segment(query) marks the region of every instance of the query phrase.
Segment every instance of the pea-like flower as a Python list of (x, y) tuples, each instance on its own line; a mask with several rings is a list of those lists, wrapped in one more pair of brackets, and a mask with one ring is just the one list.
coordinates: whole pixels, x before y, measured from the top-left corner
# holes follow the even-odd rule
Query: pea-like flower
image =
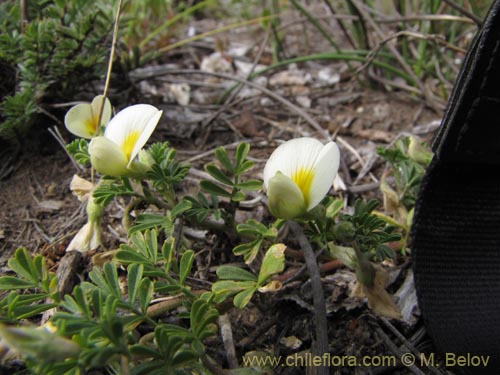
[(84, 253), (88, 251), (97, 249), (101, 244), (101, 237), (102, 233), (101, 226), (101, 220), (103, 213), (103, 207), (95, 202), (92, 196), (92, 190), (90, 190), (86, 198), (86, 208), (88, 220), (86, 224), (79, 230), (66, 249), (67, 252), (76, 250)]
[[(95, 97), (91, 103), (83, 103), (75, 105), (66, 113), (65, 120), (65, 124), (68, 130), (75, 135), (84, 138), (90, 139), (97, 135), (99, 126), (98, 125), (100, 112), (104, 97), (101, 95)], [(106, 98), (104, 104), (102, 111), (100, 126), (103, 127), (109, 122), (112, 114), (111, 102)]]
[(302, 215), (318, 205), (331, 188), (339, 167), (340, 157), (339, 149), (335, 142), (330, 142), (324, 145), (316, 139), (304, 137), (288, 141), (278, 147), (272, 154), (267, 162), (263, 172), (264, 186), (267, 191), (269, 209), (274, 216), (284, 219), (291, 219)]
[(89, 151), (92, 165), (96, 170), (102, 174), (118, 177), (121, 176), (136, 176), (144, 172), (147, 167), (142, 162), (134, 160), (150, 137), (156, 127), (163, 112), (151, 105), (145, 104), (137, 104), (124, 109), (111, 119), (105, 130), (104, 135), (93, 138), (89, 146)]

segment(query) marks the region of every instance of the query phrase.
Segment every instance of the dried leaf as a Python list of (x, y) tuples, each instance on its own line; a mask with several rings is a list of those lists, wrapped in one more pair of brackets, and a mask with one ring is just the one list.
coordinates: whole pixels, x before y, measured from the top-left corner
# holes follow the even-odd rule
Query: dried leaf
[(43, 200), (45, 201), (40, 201), (38, 204), (38, 209), (43, 212), (59, 211), (64, 205), (64, 202), (60, 200)]
[(374, 267), (376, 271), (374, 283), (373, 287), (368, 287), (360, 283), (359, 282), (352, 294), (360, 296), (366, 296), (368, 300), (368, 305), (377, 315), (395, 319), (402, 319), (401, 313), (398, 307), (393, 300), (390, 294), (385, 289), (388, 285), (390, 277), (388, 273), (383, 269), (375, 265)]

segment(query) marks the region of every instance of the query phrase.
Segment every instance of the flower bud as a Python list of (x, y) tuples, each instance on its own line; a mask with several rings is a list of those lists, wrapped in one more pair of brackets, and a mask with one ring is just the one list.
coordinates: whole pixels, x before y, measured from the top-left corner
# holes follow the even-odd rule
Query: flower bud
[(354, 225), (350, 222), (346, 221), (342, 221), (342, 222), (335, 224), (333, 228), (333, 234), (335, 238), (339, 241), (345, 242), (349, 242), (353, 240), (355, 236), (355, 232)]
[(409, 142), (408, 152), (408, 156), (414, 161), (425, 166), (429, 165), (434, 154), (423, 146), (421, 141), (420, 141), (415, 137), (411, 135)]

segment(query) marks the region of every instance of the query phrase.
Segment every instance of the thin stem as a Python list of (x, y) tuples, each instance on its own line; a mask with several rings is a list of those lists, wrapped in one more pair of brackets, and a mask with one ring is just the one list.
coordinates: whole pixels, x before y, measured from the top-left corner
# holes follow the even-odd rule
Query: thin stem
[[(289, 226), (296, 236), (303, 251), (306, 264), (311, 281), (315, 318), (316, 344), (312, 349), (313, 356), (321, 356), (329, 351), (327, 324), (326, 307), (320, 274), (315, 254), (300, 225), (293, 221), (289, 221)], [(317, 368), (317, 375), (328, 375), (329, 371), (327, 366), (321, 366)]]
[(192, 42), (199, 40), (224, 32), (251, 25), (260, 23), (265, 21), (270, 20), (278, 16), (279, 15), (268, 15), (270, 16), (265, 16), (254, 19), (233, 23), (207, 32), (190, 37), (164, 47), (158, 49), (157, 52), (163, 54), (169, 51)]
[(118, 35), (119, 29), (119, 23), (121, 12), (122, 4), (123, 0), (118, 0), (118, 6), (115, 19), (113, 33), (112, 41), (107, 71), (106, 76), (105, 84), (103, 92), (103, 100), (101, 105), (99, 114), (98, 119), (96, 133), (97, 134), (99, 133), (105, 102), (109, 88), (110, 80), (112, 71), (113, 63)]
[(468, 11), (468, 10), (461, 6), (450, 0), (442, 0), (448, 5), (472, 20), (479, 27), (483, 26), (482, 25), (482, 21), (479, 17)]
[(123, 375), (128, 375), (130, 374), (129, 361), (128, 357), (125, 355), (121, 355), (121, 371)]
[[(119, 28), (119, 22), (122, 4), (122, 0), (118, 0), (118, 6), (116, 14), (113, 32), (112, 42), (110, 51), (110, 55), (108, 65), (103, 93), (103, 99), (100, 107), (98, 119), (96, 127), (96, 135), (98, 135), (100, 131), (102, 117), (106, 100), (107, 94), (109, 87), (111, 74), (112, 70), (113, 62), (116, 46), (117, 39)], [(92, 165), (91, 170), (91, 182), (94, 183), (95, 174), (94, 172), (94, 168)]]

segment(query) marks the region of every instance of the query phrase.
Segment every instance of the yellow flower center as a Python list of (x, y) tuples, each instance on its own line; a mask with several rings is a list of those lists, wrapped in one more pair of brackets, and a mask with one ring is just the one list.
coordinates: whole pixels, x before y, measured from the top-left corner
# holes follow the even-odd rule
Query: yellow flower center
[(128, 160), (130, 160), (131, 155), (136, 144), (140, 136), (140, 132), (138, 131), (131, 131), (126, 137), (122, 145), (122, 149), (127, 157)]
[(315, 173), (313, 169), (299, 168), (301, 169), (296, 170), (291, 177), (291, 178), (301, 191), (303, 195), (306, 205), (310, 204), (309, 203), (310, 197), (310, 191), (313, 179), (314, 179)]
[(97, 121), (99, 120), (94, 117), (90, 118), (92, 119), (88, 119), (85, 121), (85, 125), (90, 134), (95, 135), (97, 130)]

